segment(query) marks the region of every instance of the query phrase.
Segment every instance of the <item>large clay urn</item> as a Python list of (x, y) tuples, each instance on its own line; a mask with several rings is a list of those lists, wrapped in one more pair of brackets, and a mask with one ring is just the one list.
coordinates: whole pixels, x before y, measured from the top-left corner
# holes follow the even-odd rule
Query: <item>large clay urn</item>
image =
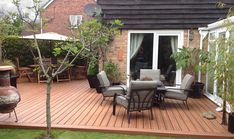
[(12, 113), (10, 112), (14, 111), (16, 117), (16, 121), (18, 120), (15, 112), (15, 108), (20, 101), (20, 95), (17, 89), (14, 87), (10, 85), (10, 71), (14, 68), (11, 66), (0, 66), (0, 113)]

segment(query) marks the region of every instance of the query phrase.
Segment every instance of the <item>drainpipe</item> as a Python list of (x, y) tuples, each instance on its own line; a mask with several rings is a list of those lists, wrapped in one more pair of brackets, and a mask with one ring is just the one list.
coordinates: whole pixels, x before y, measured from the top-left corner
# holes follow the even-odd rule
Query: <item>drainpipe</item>
[(40, 11), (40, 17), (39, 15), (40, 19), (40, 32), (42, 35), (43, 31), (43, 24), (42, 15)]
[(190, 30), (190, 29), (188, 29), (187, 34), (187, 48), (191, 47), (190, 46), (190, 39), (189, 41), (190, 35), (189, 36), (190, 32), (189, 34)]
[[(200, 39), (200, 45), (199, 47), (202, 51), (203, 45), (203, 39), (207, 36), (208, 32), (209, 31), (205, 28), (199, 28), (198, 31), (199, 29)], [(199, 69), (198, 76), (198, 82), (201, 82), (201, 72)], [(199, 65), (201, 64), (200, 62)]]

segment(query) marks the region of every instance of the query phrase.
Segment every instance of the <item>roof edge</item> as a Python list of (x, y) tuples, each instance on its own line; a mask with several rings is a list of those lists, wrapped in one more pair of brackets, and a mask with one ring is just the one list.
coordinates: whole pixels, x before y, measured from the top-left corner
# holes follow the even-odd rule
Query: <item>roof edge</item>
[(49, 0), (49, 1), (45, 3), (42, 7), (44, 9), (45, 9), (55, 0)]

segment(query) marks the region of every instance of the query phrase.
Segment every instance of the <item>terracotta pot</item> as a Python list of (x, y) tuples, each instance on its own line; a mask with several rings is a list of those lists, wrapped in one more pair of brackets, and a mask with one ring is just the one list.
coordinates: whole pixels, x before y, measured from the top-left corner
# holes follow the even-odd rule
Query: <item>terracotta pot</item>
[(0, 113), (8, 113), (12, 112), (17, 105), (20, 101), (20, 95), (17, 89), (14, 87), (10, 85), (10, 70), (14, 67), (8, 66), (0, 66)]

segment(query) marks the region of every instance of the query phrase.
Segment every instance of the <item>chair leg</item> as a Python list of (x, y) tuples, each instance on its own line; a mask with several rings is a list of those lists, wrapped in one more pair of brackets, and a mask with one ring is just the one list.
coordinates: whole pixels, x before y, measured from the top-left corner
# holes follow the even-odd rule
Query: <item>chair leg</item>
[(105, 99), (105, 97), (103, 95), (103, 99), (100, 105), (102, 105), (102, 104)]
[(151, 120), (155, 119), (153, 117), (153, 115), (152, 108), (150, 109), (151, 115)]
[(189, 109), (187, 101), (188, 100), (184, 101), (183, 100), (184, 106), (185, 104), (187, 108), (189, 111)]
[(113, 102), (113, 110), (112, 114), (115, 115), (116, 107), (116, 102)]
[(130, 115), (129, 111), (127, 111), (128, 123), (129, 125), (130, 123)]
[(15, 123), (16, 122), (18, 122), (18, 118), (15, 110), (14, 108), (14, 112), (16, 119)]

